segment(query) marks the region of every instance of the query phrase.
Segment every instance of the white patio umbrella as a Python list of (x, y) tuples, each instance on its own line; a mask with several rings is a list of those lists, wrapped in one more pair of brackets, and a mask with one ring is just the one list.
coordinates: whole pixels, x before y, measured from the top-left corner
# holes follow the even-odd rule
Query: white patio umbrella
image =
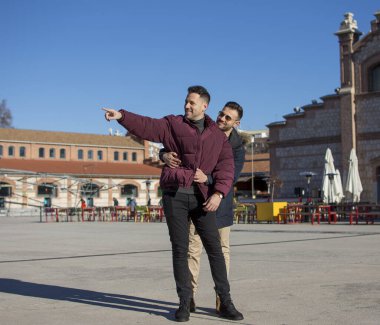
[(342, 182), (340, 173), (338, 169), (336, 169), (336, 176), (334, 179), (334, 183), (336, 195), (336, 199), (334, 202), (340, 203), (343, 198), (344, 198), (344, 194)]
[(359, 202), (360, 200), (360, 195), (363, 190), (359, 174), (358, 165), (358, 160), (356, 155), (356, 151), (353, 147), (350, 154), (349, 164), (349, 168), (346, 186), (346, 191), (350, 192), (352, 195), (352, 202)]
[(333, 203), (331, 202), (339, 203), (343, 197), (343, 189), (340, 177), (340, 173), (336, 171), (334, 165), (334, 160), (330, 148), (327, 148), (325, 156), (325, 164), (324, 168), (322, 188), (323, 192), (323, 202), (326, 203)]

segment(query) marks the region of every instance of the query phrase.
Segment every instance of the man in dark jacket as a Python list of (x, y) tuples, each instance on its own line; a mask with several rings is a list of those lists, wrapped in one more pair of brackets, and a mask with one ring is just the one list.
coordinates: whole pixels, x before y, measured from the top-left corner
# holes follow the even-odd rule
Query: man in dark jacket
[[(131, 133), (141, 138), (155, 142), (160, 142), (169, 150), (177, 153), (182, 163), (180, 167), (173, 169), (165, 166), (161, 174), (160, 185), (163, 190), (163, 204), (172, 246), (174, 276), (180, 303), (175, 315), (176, 321), (188, 321), (190, 314), (190, 301), (192, 293), (187, 257), (189, 241), (188, 221), (190, 217), (203, 241), (210, 262), (210, 266), (217, 294), (221, 297), (220, 315), (231, 320), (243, 320), (242, 314), (235, 309), (230, 296), (230, 291), (225, 262), (220, 243), (218, 230), (216, 226), (216, 211), (223, 197), (227, 195), (233, 183), (234, 167), (232, 151), (225, 135), (205, 112), (210, 100), (210, 95), (204, 87), (200, 86), (189, 87), (185, 103), (185, 114), (176, 116), (171, 115), (160, 119), (154, 119), (136, 114), (123, 110), (118, 111), (104, 108), (106, 112), (105, 116), (107, 120), (116, 120)], [(213, 185), (197, 182), (196, 173), (198, 169), (213, 176)]]
[[(239, 177), (244, 164), (245, 152), (241, 137), (234, 128), (240, 126), (240, 121), (243, 115), (243, 109), (237, 102), (227, 102), (224, 107), (219, 113), (216, 121), (219, 129), (223, 131), (232, 147), (234, 159), (235, 172), (234, 179), (235, 184)], [(227, 195), (222, 201), (216, 213), (216, 220), (219, 231), (221, 244), (226, 264), (227, 274), (229, 274), (230, 258), (230, 246), (229, 241), (230, 227), (233, 223), (233, 186)], [(188, 263), (191, 276), (191, 280), (193, 292), (193, 296), (190, 307), (190, 311), (195, 311), (196, 307), (194, 297), (198, 287), (198, 282), (200, 267), (200, 261), (202, 250), (202, 244), (201, 239), (192, 223), (190, 221)], [(181, 162), (178, 158), (176, 153), (167, 151), (165, 147), (160, 153), (160, 157), (170, 168), (176, 168), (180, 166)], [(205, 175), (200, 169), (196, 173), (197, 182), (203, 182), (207, 184), (212, 184), (213, 180), (212, 175)], [(217, 295), (216, 302), (216, 309), (219, 313), (220, 307), (220, 300)]]

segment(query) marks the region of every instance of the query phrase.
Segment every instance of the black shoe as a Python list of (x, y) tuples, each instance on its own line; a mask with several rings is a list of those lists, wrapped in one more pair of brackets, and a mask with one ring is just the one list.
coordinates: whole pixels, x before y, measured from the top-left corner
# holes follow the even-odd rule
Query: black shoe
[(196, 312), (196, 306), (194, 298), (191, 298), (190, 303), (190, 312)]
[(237, 310), (231, 300), (227, 300), (227, 301), (221, 303), (219, 313), (220, 317), (225, 318), (231, 320), (235, 320), (235, 321), (244, 319), (243, 315)]
[(190, 313), (190, 301), (188, 300), (182, 299), (181, 298), (179, 307), (175, 313), (175, 318), (177, 322), (184, 322), (189, 321)]

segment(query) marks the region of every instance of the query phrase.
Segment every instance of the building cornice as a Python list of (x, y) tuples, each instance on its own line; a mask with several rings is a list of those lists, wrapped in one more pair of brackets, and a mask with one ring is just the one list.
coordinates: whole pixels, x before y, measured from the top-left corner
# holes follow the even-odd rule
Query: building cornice
[(268, 144), (269, 144), (270, 149), (273, 148), (290, 147), (303, 146), (308, 146), (317, 144), (321, 144), (340, 143), (341, 141), (341, 137), (339, 134), (338, 136), (334, 136), (320, 137), (309, 139), (291, 139), (284, 141), (273, 141), (269, 140)]

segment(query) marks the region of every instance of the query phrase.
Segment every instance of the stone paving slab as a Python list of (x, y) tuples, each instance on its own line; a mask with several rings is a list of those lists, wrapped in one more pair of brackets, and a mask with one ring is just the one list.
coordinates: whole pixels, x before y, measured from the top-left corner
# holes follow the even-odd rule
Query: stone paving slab
[[(39, 219), (28, 217), (1, 217), (0, 222), (0, 324), (92, 324), (174, 324), (174, 312), (178, 304), (172, 272), (170, 244), (166, 224), (156, 223), (38, 223)], [(199, 291), (196, 298), (199, 311), (191, 315), (189, 324), (333, 324), (379, 324), (380, 314), (380, 225), (370, 225), (250, 224), (233, 225), (231, 234), (232, 258), (230, 281), (234, 303), (245, 316), (244, 321), (232, 322), (218, 318), (214, 311), (214, 300), (213, 287), (207, 257), (204, 253), (202, 259)]]

